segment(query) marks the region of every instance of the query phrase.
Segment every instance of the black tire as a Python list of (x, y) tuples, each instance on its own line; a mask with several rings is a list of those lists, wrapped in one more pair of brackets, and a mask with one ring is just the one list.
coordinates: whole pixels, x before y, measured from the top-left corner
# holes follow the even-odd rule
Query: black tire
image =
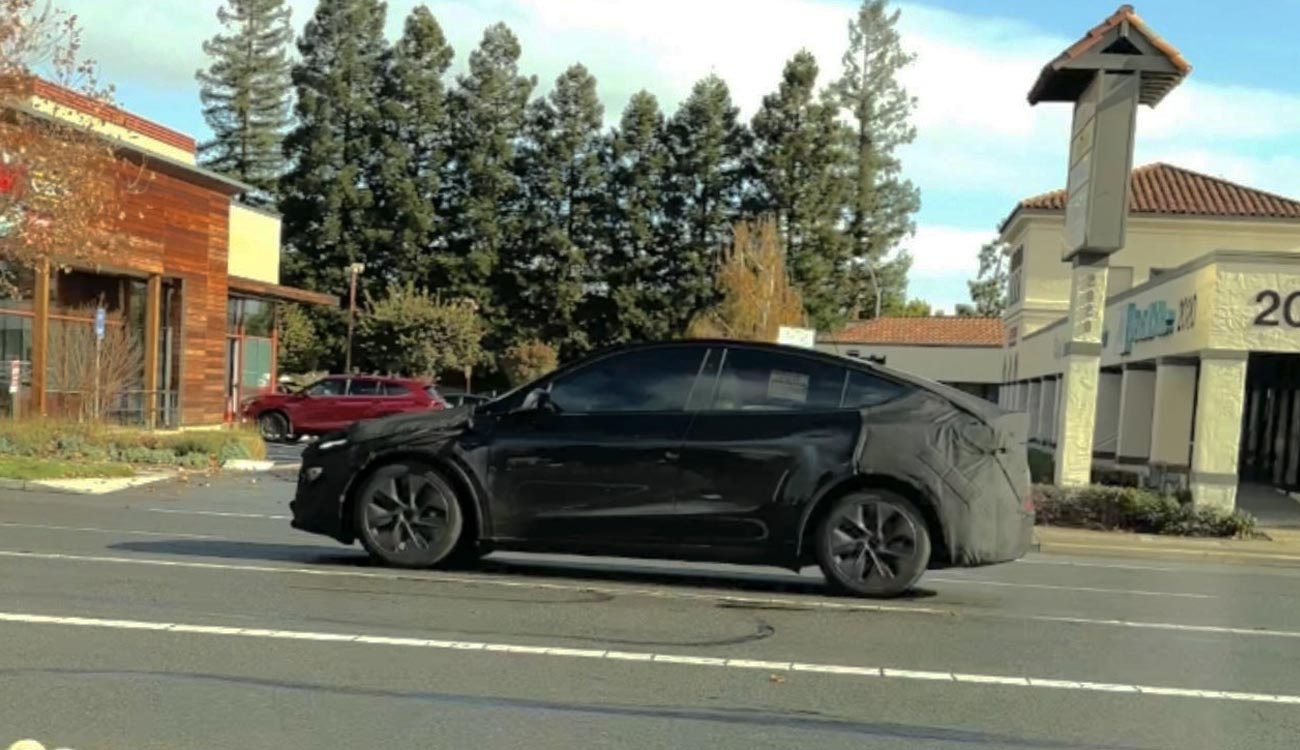
[(289, 438), (290, 423), (287, 417), (284, 413), (277, 411), (269, 411), (258, 416), (258, 428), (263, 439), (269, 442), (282, 442)]
[(444, 561), (456, 549), (464, 527), (463, 513), (453, 489), (433, 467), (413, 462), (397, 462), (379, 467), (369, 476), (356, 495), (353, 519), (357, 537), (374, 560), (388, 566), (408, 568), (431, 567)]
[(877, 597), (893, 597), (903, 594), (917, 582), (928, 566), (931, 554), (931, 542), (924, 518), (911, 502), (895, 493), (884, 490), (869, 489), (851, 493), (837, 500), (821, 521), (816, 532), (816, 557), (829, 584), (840, 590), (860, 596)]

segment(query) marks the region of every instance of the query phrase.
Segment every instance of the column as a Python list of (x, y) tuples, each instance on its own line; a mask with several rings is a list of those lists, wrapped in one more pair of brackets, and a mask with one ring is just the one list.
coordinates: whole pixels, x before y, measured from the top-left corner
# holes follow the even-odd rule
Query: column
[(1053, 376), (1043, 379), (1042, 386), (1042, 395), (1040, 399), (1040, 415), (1039, 420), (1040, 430), (1039, 441), (1045, 444), (1052, 445), (1055, 439), (1055, 428), (1058, 391), (1058, 382)]
[(1150, 463), (1153, 468), (1183, 475), (1189, 470), (1193, 412), (1196, 394), (1197, 374), (1196, 360), (1160, 358), (1155, 371), (1150, 450)]
[(33, 293), (34, 314), (32, 328), (31, 397), (31, 411), (29, 415), (47, 416), (48, 332), (51, 268), (49, 259), (39, 261), (35, 270)]
[(1097, 408), (1094, 424), (1093, 453), (1096, 458), (1111, 459), (1115, 457), (1119, 426), (1122, 377), (1122, 370), (1101, 370), (1099, 374), (1097, 397)]
[(1070, 339), (1065, 343), (1063, 374), (1059, 384), (1062, 392), (1058, 423), (1056, 427), (1055, 482), (1059, 485), (1082, 485), (1090, 482), (1102, 335), (1108, 272), (1104, 256), (1087, 261), (1081, 252), (1076, 258), (1072, 273), (1070, 309), (1067, 325)]
[(1125, 365), (1122, 378), (1120, 402), (1119, 427), (1116, 448), (1116, 461), (1120, 464), (1145, 465), (1149, 461), (1151, 428), (1155, 379), (1155, 371), (1148, 363)]
[(1052, 380), (1052, 388), (1053, 400), (1051, 405), (1052, 409), (1048, 437), (1049, 443), (1056, 447), (1057, 431), (1061, 423), (1061, 409), (1063, 388), (1061, 378), (1058, 376)]
[(1201, 357), (1196, 412), (1194, 418), (1194, 439), (1190, 480), (1193, 503), (1198, 506), (1214, 506), (1229, 510), (1234, 508), (1238, 483), (1238, 459), (1248, 357), (1245, 351), (1203, 351)]
[(1040, 432), (1039, 427), (1040, 400), (1042, 393), (1042, 382), (1040, 378), (1028, 382), (1028, 392), (1026, 404), (1026, 410), (1029, 416), (1029, 437), (1031, 441), (1038, 441)]
[(148, 278), (146, 289), (144, 332), (144, 396), (143, 400), (145, 423), (150, 430), (156, 426), (158, 406), (158, 360), (160, 327), (161, 275), (153, 274)]

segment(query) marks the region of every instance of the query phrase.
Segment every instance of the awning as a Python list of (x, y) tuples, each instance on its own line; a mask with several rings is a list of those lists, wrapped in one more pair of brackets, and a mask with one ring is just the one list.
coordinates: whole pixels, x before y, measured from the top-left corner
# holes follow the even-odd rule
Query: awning
[(282, 301), (333, 307), (338, 307), (340, 301), (337, 295), (323, 293), (231, 275), (228, 279), (228, 287), (231, 292)]

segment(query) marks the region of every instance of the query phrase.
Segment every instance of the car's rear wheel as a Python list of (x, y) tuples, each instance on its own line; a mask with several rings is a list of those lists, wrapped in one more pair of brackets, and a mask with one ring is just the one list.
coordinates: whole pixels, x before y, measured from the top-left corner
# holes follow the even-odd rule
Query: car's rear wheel
[(433, 566), (443, 561), (455, 548), (464, 528), (463, 515), (453, 489), (436, 470), (426, 465), (413, 462), (399, 462), (380, 467), (370, 475), (356, 496), (354, 522), (358, 537), (371, 557), (386, 565), (415, 568)]
[(290, 428), (288, 418), (282, 413), (277, 411), (265, 412), (258, 417), (258, 423), (259, 431), (264, 440), (272, 442), (288, 440)]
[(872, 489), (851, 493), (837, 500), (820, 524), (817, 533), (817, 559), (828, 581), (837, 588), (862, 596), (887, 597), (901, 595), (914, 585), (927, 568), (931, 552), (931, 542), (924, 519), (912, 503), (897, 494), (883, 490)]

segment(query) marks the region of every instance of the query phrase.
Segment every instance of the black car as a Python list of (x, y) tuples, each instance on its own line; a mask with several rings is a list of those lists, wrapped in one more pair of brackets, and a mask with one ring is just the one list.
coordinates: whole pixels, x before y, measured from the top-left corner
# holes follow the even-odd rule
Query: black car
[(862, 595), (896, 595), (914, 584), (926, 568), (982, 564), (1019, 559), (1029, 546), (1033, 522), (1023, 416), (951, 388), (858, 361), (797, 348), (726, 341), (697, 340), (631, 346), (590, 356), (481, 406), (369, 420), (325, 437), (304, 451), (291, 525), (350, 544), (358, 540), (376, 560), (395, 566), (420, 567), (471, 559), (493, 548), (773, 564), (796, 569), (816, 562), (834, 585)]

